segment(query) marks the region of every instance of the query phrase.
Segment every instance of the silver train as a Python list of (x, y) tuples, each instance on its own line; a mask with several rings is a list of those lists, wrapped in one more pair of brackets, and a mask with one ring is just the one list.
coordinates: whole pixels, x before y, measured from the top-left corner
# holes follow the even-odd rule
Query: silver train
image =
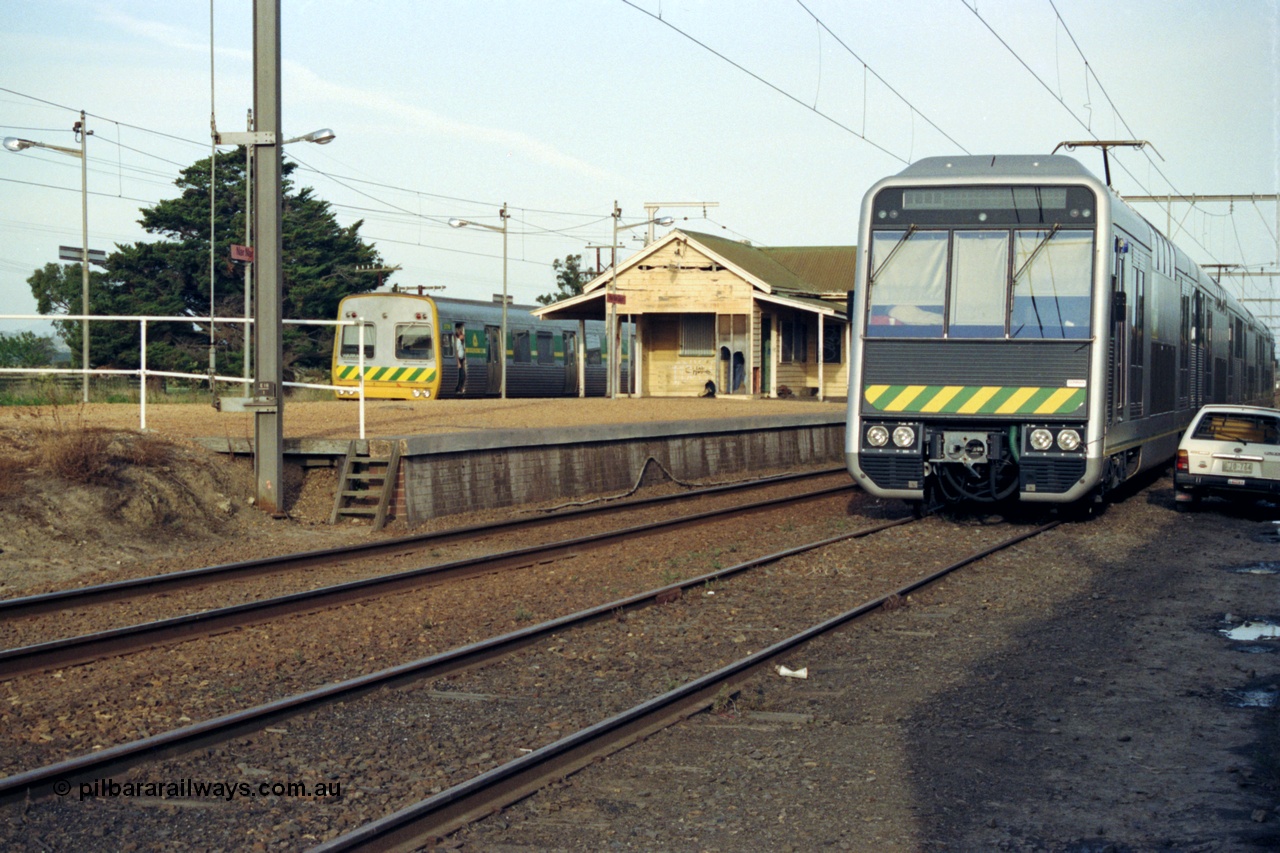
[(1011, 500), (1066, 503), (1099, 498), (1136, 474), (1169, 461), (1194, 411), (1209, 401), (1271, 404), (1274, 396), (1274, 342), (1268, 329), (1155, 228), (1073, 158), (1064, 155), (927, 158), (871, 187), (862, 203), (856, 285), (849, 295), (852, 346), (845, 458), (855, 482), (872, 494), (928, 505)]

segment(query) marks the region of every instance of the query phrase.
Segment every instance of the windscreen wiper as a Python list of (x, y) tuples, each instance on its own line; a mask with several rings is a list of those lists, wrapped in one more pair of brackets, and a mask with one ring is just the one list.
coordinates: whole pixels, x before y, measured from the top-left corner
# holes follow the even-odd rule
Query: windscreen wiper
[(878, 276), (890, 262), (904, 243), (918, 230), (917, 225), (912, 224), (895, 243), (879, 266), (872, 271), (869, 277), (868, 286), (872, 286)]
[(1032, 261), (1036, 258), (1041, 251), (1060, 229), (1062, 225), (1055, 223), (1051, 228), (1047, 234), (1043, 237), (1017, 271), (1013, 277), (1014, 287)]

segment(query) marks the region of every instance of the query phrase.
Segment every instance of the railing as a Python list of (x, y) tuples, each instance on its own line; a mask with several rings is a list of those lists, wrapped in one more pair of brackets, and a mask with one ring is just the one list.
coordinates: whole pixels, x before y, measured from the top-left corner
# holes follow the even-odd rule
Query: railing
[[(40, 367), (30, 368), (0, 368), (0, 375), (69, 376), (124, 376), (137, 377), (139, 382), (139, 430), (147, 430), (147, 379), (153, 377), (187, 379), (209, 382), (214, 391), (218, 382), (248, 386), (255, 382), (253, 378), (222, 376), (212, 373), (201, 374), (147, 369), (147, 330), (150, 323), (165, 322), (191, 323), (208, 322), (209, 318), (186, 316), (58, 315), (0, 314), (0, 320), (76, 321), (89, 322), (136, 322), (140, 324), (140, 357), (138, 370), (106, 368), (97, 369)], [(358, 419), (360, 440), (366, 438), (366, 421), (364, 375), (364, 346), (359, 353)], [(294, 325), (337, 326), (355, 325), (363, 322), (363, 317), (350, 320), (284, 320), (283, 324)], [(285, 387), (292, 387), (338, 391), (338, 386), (317, 383), (284, 382)], [(249, 318), (212, 318), (214, 323), (241, 324), (245, 326), (245, 341), (249, 339), (248, 330), (253, 321)]]

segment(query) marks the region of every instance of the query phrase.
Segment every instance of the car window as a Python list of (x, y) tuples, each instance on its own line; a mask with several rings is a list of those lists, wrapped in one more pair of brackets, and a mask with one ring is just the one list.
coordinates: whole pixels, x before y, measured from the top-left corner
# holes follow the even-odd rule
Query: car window
[(1200, 420), (1191, 438), (1205, 440), (1234, 441), (1280, 445), (1280, 422), (1273, 416), (1261, 414), (1217, 413), (1206, 413)]

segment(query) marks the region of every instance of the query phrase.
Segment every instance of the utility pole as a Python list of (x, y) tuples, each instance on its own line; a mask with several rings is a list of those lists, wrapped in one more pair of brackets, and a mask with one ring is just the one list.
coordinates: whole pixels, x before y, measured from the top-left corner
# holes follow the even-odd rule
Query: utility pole
[(254, 411), (256, 488), (257, 507), (274, 516), (284, 512), (282, 411), (283, 407), (282, 290), (282, 172), (281, 139), (280, 0), (254, 0), (254, 119), (259, 132), (269, 134), (270, 142), (258, 146), (253, 186), (257, 201), (254, 216), (256, 280), (255, 305), (255, 377), (252, 405)]

